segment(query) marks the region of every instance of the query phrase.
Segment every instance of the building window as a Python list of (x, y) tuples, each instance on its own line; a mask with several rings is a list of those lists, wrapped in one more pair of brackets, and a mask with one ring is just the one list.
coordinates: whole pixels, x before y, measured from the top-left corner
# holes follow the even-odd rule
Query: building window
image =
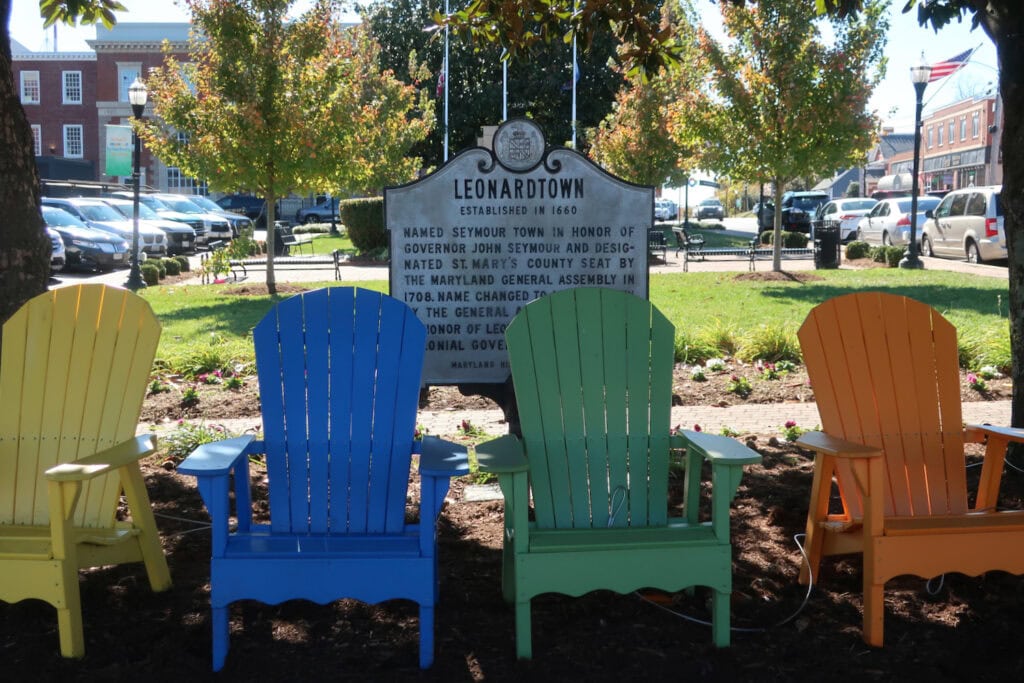
[(141, 64), (137, 63), (130, 64), (118, 64), (118, 102), (128, 102), (128, 90), (132, 83), (141, 76)]
[(972, 112), (972, 138), (978, 138), (980, 134), (980, 112)]
[(62, 71), (63, 93), (63, 104), (82, 104), (82, 75), (81, 71)]
[(948, 139), (951, 145), (955, 139), (955, 124), (953, 120), (948, 121)]
[(927, 130), (927, 137), (926, 146), (930, 149), (933, 145), (933, 127), (929, 126)]
[(193, 194), (208, 195), (208, 190), (206, 181), (198, 181), (194, 178), (185, 176), (178, 167), (167, 167), (167, 183), (169, 192), (183, 194)]
[(22, 71), (20, 75), (21, 83), (21, 104), (40, 104), (40, 80), (38, 71)]
[(64, 156), (68, 158), (81, 158), (84, 156), (83, 133), (83, 125), (63, 125), (64, 151)]
[(32, 133), (34, 156), (42, 156), (41, 130), (41, 126), (38, 124), (31, 124), (31, 131)]
[(960, 140), (962, 141), (966, 140), (967, 136), (967, 125), (966, 116), (960, 117)]
[(937, 125), (937, 145), (942, 147), (944, 138), (943, 131), (944, 130), (942, 125)]

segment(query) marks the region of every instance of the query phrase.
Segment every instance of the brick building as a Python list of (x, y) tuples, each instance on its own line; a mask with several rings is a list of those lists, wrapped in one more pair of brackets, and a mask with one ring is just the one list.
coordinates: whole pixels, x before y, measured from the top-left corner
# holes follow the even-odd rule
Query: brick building
[[(1002, 165), (998, 153), (992, 150), (990, 127), (998, 125), (995, 117), (996, 99), (995, 95), (962, 100), (932, 112), (922, 120), (921, 181), (926, 190), (948, 190), (971, 186), (980, 186), (1001, 182), (1001, 168), (997, 174), (993, 169)], [(992, 165), (993, 153), (998, 161)]]
[[(169, 46), (174, 56), (183, 61), (187, 58), (187, 43), (190, 25), (186, 23), (119, 23), (109, 30), (98, 24), (95, 39), (88, 42), (92, 52), (32, 52), (12, 40), (12, 64), (15, 83), (19, 84), (21, 100), (32, 128), (38, 165), (42, 175), (69, 166), (51, 163), (52, 159), (85, 162), (89, 180), (118, 182), (131, 179), (105, 176), (105, 125), (127, 125), (133, 116), (126, 92), (133, 81), (164, 62), (164, 45)], [(197, 190), (205, 194), (205, 186), (185, 177), (175, 167), (168, 168), (142, 147), (141, 183), (165, 191), (193, 193)], [(83, 179), (81, 163), (76, 163), (75, 179)]]

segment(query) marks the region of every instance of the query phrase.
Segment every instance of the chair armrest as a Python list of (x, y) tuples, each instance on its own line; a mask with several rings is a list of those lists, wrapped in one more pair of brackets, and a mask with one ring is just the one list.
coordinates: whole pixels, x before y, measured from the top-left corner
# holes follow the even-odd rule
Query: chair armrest
[(476, 453), (477, 459), (481, 471), (499, 474), (509, 473), (528, 472), (528, 463), (521, 440), (516, 435), (506, 435), (476, 446)]
[(876, 447), (843, 440), (826, 434), (822, 432), (815, 431), (805, 433), (797, 439), (796, 444), (801, 447), (826, 455), (849, 458), (873, 458), (882, 456), (882, 450)]
[(200, 477), (219, 476), (228, 474), (239, 458), (247, 455), (254, 437), (252, 434), (200, 445), (176, 468), (179, 473)]
[[(686, 447), (691, 447), (712, 464), (741, 465), (755, 464), (760, 463), (762, 459), (761, 455), (745, 446), (733, 438), (724, 436), (691, 431), (683, 431), (676, 436), (681, 436), (683, 441), (679, 446)], [(673, 438), (673, 446), (677, 447), (678, 440)]]
[(975, 424), (965, 426), (965, 431), (969, 439), (995, 436), (1001, 439), (1011, 442), (1024, 443), (1024, 429), (1008, 427), (995, 426), (983, 424)]
[(84, 481), (100, 475), (105, 474), (152, 454), (156, 451), (156, 438), (152, 435), (141, 435), (94, 454), (73, 462), (59, 464), (46, 470), (45, 475), (48, 480), (57, 482)]
[(460, 476), (469, 473), (468, 454), (464, 446), (432, 436), (427, 436), (422, 440), (419, 467), (420, 475), (444, 477)]

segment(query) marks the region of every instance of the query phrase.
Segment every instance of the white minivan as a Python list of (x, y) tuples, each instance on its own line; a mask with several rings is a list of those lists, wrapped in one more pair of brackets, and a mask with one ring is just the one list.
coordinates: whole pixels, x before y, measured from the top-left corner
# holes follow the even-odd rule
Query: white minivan
[(958, 189), (947, 194), (933, 211), (929, 211), (921, 234), (921, 250), (923, 255), (959, 258), (965, 257), (970, 262), (978, 263), (1008, 258), (1004, 227), (1004, 217), (1000, 199), (1001, 186), (984, 186)]

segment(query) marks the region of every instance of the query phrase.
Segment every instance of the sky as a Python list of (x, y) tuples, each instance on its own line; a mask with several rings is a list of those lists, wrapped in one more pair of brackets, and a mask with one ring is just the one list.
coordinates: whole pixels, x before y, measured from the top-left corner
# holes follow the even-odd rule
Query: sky
[[(881, 117), (884, 126), (893, 126), (897, 132), (912, 132), (915, 97), (908, 70), (920, 61), (922, 52), (926, 62), (930, 64), (950, 58), (963, 51), (981, 45), (968, 64), (952, 76), (929, 85), (925, 92), (925, 112), (971, 94), (984, 92), (988, 83), (997, 84), (996, 52), (992, 43), (980, 29), (970, 31), (970, 20), (949, 24), (937, 33), (916, 23), (917, 10), (904, 14), (899, 10), (905, 4), (903, 0), (894, 0), (890, 13), (891, 25), (886, 51), (888, 59), (887, 76), (877, 88), (868, 105)], [(16, 0), (13, 4), (10, 25), (11, 36), (31, 50), (51, 50), (53, 29), (44, 30), (38, 12), (38, 0)], [(183, 0), (121, 0), (129, 11), (118, 14), (118, 20), (124, 22), (188, 22), (189, 16)], [(57, 44), (60, 51), (83, 51), (89, 49), (84, 40), (95, 38), (95, 27), (69, 28), (61, 25), (57, 30)], [(697, 0), (696, 5), (700, 9), (711, 32), (715, 33), (714, 23), (721, 24), (715, 6), (705, 0)], [(306, 0), (295, 3), (297, 12), (311, 4)]]

